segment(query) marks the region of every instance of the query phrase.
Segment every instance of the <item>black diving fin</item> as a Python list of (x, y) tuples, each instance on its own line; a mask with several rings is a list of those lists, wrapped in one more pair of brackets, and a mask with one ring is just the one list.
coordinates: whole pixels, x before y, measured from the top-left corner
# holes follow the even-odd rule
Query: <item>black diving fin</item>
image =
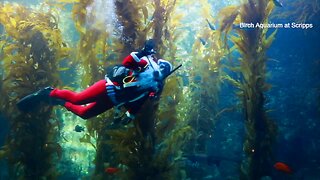
[(51, 87), (47, 87), (42, 89), (34, 93), (28, 95), (24, 97), (17, 102), (17, 106), (19, 110), (26, 112), (29, 112), (37, 108), (40, 104), (40, 102), (49, 102), (50, 98), (49, 93), (54, 89)]

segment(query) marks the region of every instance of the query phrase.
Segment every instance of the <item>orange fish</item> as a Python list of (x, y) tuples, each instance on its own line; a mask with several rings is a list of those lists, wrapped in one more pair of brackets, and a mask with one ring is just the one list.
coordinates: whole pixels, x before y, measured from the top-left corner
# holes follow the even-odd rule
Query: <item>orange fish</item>
[(293, 172), (291, 168), (286, 164), (282, 162), (279, 162), (275, 163), (273, 167), (277, 170), (288, 174), (292, 174)]
[(113, 174), (118, 172), (120, 170), (118, 168), (110, 167), (109, 167), (105, 169), (105, 172), (109, 174)]

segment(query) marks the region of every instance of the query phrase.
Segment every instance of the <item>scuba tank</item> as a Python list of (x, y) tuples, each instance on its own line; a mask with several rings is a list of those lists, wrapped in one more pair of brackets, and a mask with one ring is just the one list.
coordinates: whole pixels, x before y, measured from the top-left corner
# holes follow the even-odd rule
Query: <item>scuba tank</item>
[(115, 65), (112, 69), (111, 71), (107, 72), (106, 77), (107, 78), (109, 78), (112, 82), (116, 82), (120, 85), (121, 84), (123, 84), (123, 79), (125, 79), (128, 75), (130, 71), (131, 70), (122, 65)]

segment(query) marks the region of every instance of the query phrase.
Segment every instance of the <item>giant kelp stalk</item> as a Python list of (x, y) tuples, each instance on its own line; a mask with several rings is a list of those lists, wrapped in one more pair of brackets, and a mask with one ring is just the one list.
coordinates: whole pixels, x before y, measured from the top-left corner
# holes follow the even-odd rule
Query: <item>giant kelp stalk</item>
[[(159, 110), (157, 114), (157, 119), (156, 134), (158, 139), (163, 139), (166, 134), (165, 132), (174, 129), (175, 125), (181, 125), (185, 123), (177, 121), (184, 119), (184, 113), (182, 117), (178, 117), (180, 112), (179, 111), (181, 106), (188, 106), (183, 102), (183, 97), (181, 89), (181, 78), (174, 74), (166, 80), (166, 85), (163, 91), (161, 96), (166, 98), (162, 98), (159, 105)], [(168, 1), (167, 7), (163, 7), (160, 9), (168, 9), (164, 14), (165, 24), (159, 23), (163, 25), (161, 26), (158, 25), (152, 28), (161, 27), (162, 31), (153, 30), (154, 40), (158, 36), (162, 37), (161, 39), (162, 45), (160, 46), (164, 54), (159, 58), (164, 58), (172, 63), (173, 67), (183, 63), (179, 60), (177, 60), (178, 52), (177, 42), (181, 37), (181, 30), (178, 29), (182, 26), (181, 20), (183, 16), (183, 14), (177, 10), (176, 5), (177, 7), (176, 1)], [(154, 16), (160, 16), (156, 15), (160, 10), (154, 12)], [(181, 69), (177, 70), (180, 71)], [(163, 50), (166, 49), (166, 51)]]
[(196, 38), (192, 48), (191, 59), (189, 59), (190, 63), (193, 68), (190, 72), (191, 81), (190, 85), (191, 97), (193, 105), (190, 109), (189, 117), (191, 126), (195, 128), (198, 136), (194, 136), (193, 141), (189, 144), (190, 148), (188, 153), (206, 153), (206, 146), (208, 139), (212, 137), (218, 111), (218, 96), (220, 89), (220, 76), (221, 60), (227, 52), (220, 45), (218, 42), (219, 36), (213, 24), (214, 20), (210, 14), (212, 11), (209, 2), (201, 1), (202, 11), (202, 24), (201, 28), (196, 36)]
[[(157, 54), (158, 58), (163, 58), (165, 54), (169, 61), (175, 66), (175, 60), (176, 48), (175, 44), (174, 44), (179, 36), (175, 28), (179, 27), (179, 18), (173, 19), (177, 16), (172, 14), (176, 5), (176, 0), (166, 1), (155, 0), (154, 3), (155, 10), (152, 16), (153, 18), (154, 26), (152, 27), (153, 33), (153, 38), (156, 44)], [(156, 119), (156, 111), (159, 110), (159, 116), (164, 118), (159, 120), (165, 119), (170, 120), (168, 124), (174, 125), (177, 121), (177, 117), (176, 107), (177, 103), (181, 100), (181, 91), (178, 90), (179, 79), (176, 77), (170, 77), (166, 82), (166, 88), (162, 93), (162, 97), (169, 97), (170, 101), (166, 101), (169, 99), (163, 99), (161, 105), (168, 105), (164, 106), (160, 109), (157, 107), (154, 111), (154, 118), (149, 118), (148, 120), (150, 128), (155, 127)], [(164, 135), (163, 131), (158, 132), (158, 136)], [(163, 51), (166, 49), (168, 51)]]
[[(274, 38), (276, 31), (272, 33), (268, 38), (266, 34), (268, 30), (267, 28), (257, 28), (248, 30), (242, 29), (236, 29), (236, 35), (231, 38), (241, 56), (239, 59), (240, 67), (238, 70), (242, 75), (242, 79), (239, 81), (232, 80), (233, 84), (237, 86), (240, 90), (239, 95), (242, 101), (245, 118), (246, 136), (243, 148), (247, 156), (247, 160), (242, 163), (241, 170), (241, 179), (259, 179), (263, 176), (269, 175), (272, 167), (271, 163), (272, 157), (272, 146), (275, 139), (276, 127), (274, 123), (269, 117), (264, 106), (265, 104), (265, 92), (270, 89), (270, 85), (266, 83), (266, 60), (267, 62), (266, 51), (270, 46)], [(241, 9), (234, 8), (234, 14), (238, 13), (238, 17), (230, 16), (225, 16), (221, 22), (226, 24), (220, 26), (222, 27), (232, 27), (233, 22), (238, 18), (240, 22), (253, 23), (254, 25), (268, 22), (268, 18), (274, 7), (273, 2), (268, 0), (249, 0), (239, 7)]]
[[(84, 78), (81, 85), (86, 86), (103, 77), (102, 71), (101, 70), (103, 66), (109, 67), (115, 64), (120, 64), (124, 57), (126, 56), (137, 47), (141, 47), (141, 46), (145, 40), (147, 30), (143, 30), (142, 25), (142, 15), (145, 15), (145, 22), (148, 15), (145, 5), (146, 5), (146, 0), (134, 1), (112, 1), (92, 0), (88, 1), (82, 0), (73, 7), (73, 17), (76, 23), (76, 27), (80, 34), (80, 41), (77, 49), (84, 55), (81, 60), (83, 68), (85, 69)], [(90, 142), (90, 137), (94, 136), (97, 140), (95, 164), (96, 166), (95, 173), (93, 178), (109, 178), (108, 174), (103, 171), (110, 164), (115, 165), (114, 156), (110, 151), (110, 146), (106, 143), (110, 137), (106, 132), (110, 130), (108, 127), (113, 119), (113, 113), (110, 111), (87, 122), (87, 128), (90, 134), (86, 134), (82, 139), (83, 142)], [(101, 8), (96, 6), (101, 6), (103, 3), (106, 7), (100, 12)], [(146, 25), (150, 30), (151, 21), (149, 21), (148, 25)], [(117, 24), (117, 29), (112, 29), (116, 22)], [(110, 33), (116, 36), (109, 36)], [(107, 61), (103, 62), (106, 56)], [(105, 22), (109, 22), (109, 24), (105, 24)], [(98, 9), (98, 12), (93, 10)], [(92, 22), (93, 20), (97, 22)]]
[[(81, 0), (73, 6), (73, 18), (77, 29), (79, 33), (79, 41), (77, 50), (79, 63), (83, 71), (81, 84), (84, 89), (97, 81), (103, 79), (106, 72), (104, 71), (105, 67), (110, 65), (112, 61), (114, 61), (118, 54), (113, 52), (122, 48), (122, 47), (119, 43), (112, 41), (111, 34), (113, 30), (115, 14), (114, 9), (114, 1), (92, 0)], [(96, 139), (96, 146), (94, 146), (96, 150), (95, 165), (95, 170), (93, 178), (103, 179), (106, 174), (104, 171), (106, 162), (107, 164), (111, 157), (109, 148), (105, 142), (108, 138), (106, 133), (107, 127), (112, 121), (111, 117), (112, 113), (109, 112), (90, 119), (86, 123), (87, 129), (89, 133), (84, 135), (80, 140), (81, 142), (93, 144), (91, 141), (92, 137)]]
[(9, 174), (12, 179), (51, 179), (57, 176), (53, 162), (57, 154), (59, 158), (61, 154), (61, 149), (60, 145), (56, 143), (57, 127), (58, 122), (56, 118), (51, 115), (52, 108), (41, 104), (34, 112), (28, 113), (23, 113), (18, 110), (16, 106), (17, 101), (22, 97), (28, 94), (46, 86), (51, 85), (57, 86), (59, 82), (57, 70), (59, 60), (67, 56), (68, 49), (63, 46), (60, 30), (59, 31), (55, 17), (48, 13), (37, 12), (18, 5), (4, 4), (0, 4), (0, 22), (5, 29), (5, 38), (1, 40), (2, 48), (0, 52), (2, 57), (3, 79), (1, 90), (1, 112), (5, 114), (10, 124), (10, 131), (5, 145), (1, 150), (1, 155), (7, 158)]
[(170, 34), (170, 30), (167, 25), (172, 12), (173, 11), (176, 4), (176, 0), (163, 1), (159, 0), (154, 0), (155, 10), (153, 15), (154, 21), (153, 32), (153, 39), (155, 40), (159, 56), (163, 56), (164, 55), (167, 49), (162, 39), (163, 37), (167, 39), (169, 39)]
[(83, 70), (83, 77), (81, 83), (82, 87), (86, 87), (103, 78), (104, 74), (103, 67), (104, 63), (103, 61), (106, 55), (107, 45), (106, 41), (109, 34), (105, 26), (104, 18), (100, 19), (100, 16), (98, 16), (99, 11), (103, 11), (103, 9), (98, 9), (98, 13), (96, 10), (97, 2), (93, 0), (80, 0), (79, 3), (75, 4), (72, 11), (73, 18), (75, 22), (76, 28), (78, 30), (80, 39), (78, 45), (78, 56), (77, 58), (82, 66)]
[(148, 10), (147, 8), (149, 4), (147, 0), (138, 0), (136, 1), (115, 1), (117, 15), (119, 22), (123, 28), (121, 34), (120, 41), (123, 45), (122, 51), (119, 59), (120, 61), (134, 50), (136, 50), (141, 47), (142, 47), (146, 37), (148, 29), (146, 28), (143, 29), (143, 26), (151, 28), (152, 21), (148, 20)]
[[(176, 0), (162, 1), (158, 0), (154, 0), (154, 6), (155, 8), (152, 17), (153, 17), (152, 36), (155, 42), (156, 46), (157, 54), (158, 58), (165, 58), (173, 64), (173, 66), (177, 66), (176, 55), (177, 51), (177, 47), (176, 43), (181, 33), (177, 29), (182, 26), (179, 21), (181, 20), (182, 14), (175, 11), (176, 4)], [(150, 128), (155, 127), (155, 123), (157, 123), (157, 131), (153, 130), (157, 135), (159, 139), (165, 138), (165, 132), (171, 130), (178, 121), (177, 116), (178, 115), (177, 108), (178, 102), (180, 102), (182, 98), (182, 93), (178, 86), (180, 83), (180, 79), (176, 76), (172, 76), (166, 80), (166, 87), (162, 93), (162, 97), (166, 97), (161, 100), (160, 104), (160, 108), (156, 107), (154, 110), (154, 118), (148, 118), (147, 122), (148, 122)], [(155, 114), (158, 109), (158, 115)], [(159, 119), (154, 119), (157, 117)], [(174, 11), (177, 13), (173, 13)]]
[[(158, 179), (173, 179), (178, 171), (178, 170), (173, 157), (177, 156), (178, 151), (191, 135), (192, 129), (188, 126), (180, 126), (175, 130), (173, 125), (177, 122), (175, 105), (177, 105), (180, 97), (178, 94), (172, 97), (167, 97), (172, 94), (169, 92), (175, 92), (177, 88), (177, 81), (169, 79), (172, 83), (167, 82), (164, 92), (165, 96), (161, 96), (170, 98), (170, 105), (161, 102), (168, 98), (160, 98), (160, 106), (157, 101), (147, 101), (134, 121), (134, 127), (129, 127), (122, 130), (107, 131), (111, 139), (107, 142), (111, 147), (114, 154), (116, 154), (116, 161), (122, 169), (117, 176), (123, 179), (149, 179), (153, 178)], [(164, 24), (154, 17), (152, 24), (162, 24), (161, 26), (145, 26), (143, 32), (146, 35), (150, 34), (148, 30), (158, 27), (161, 34), (157, 34), (157, 36), (151, 36), (158, 42), (162, 42), (169, 41), (169, 39), (165, 39), (162, 33), (166, 25), (169, 26), (168, 21)], [(173, 11), (174, 1), (162, 1), (164, 2), (154, 1), (161, 4), (156, 5), (153, 18), (160, 7), (165, 13), (167, 18), (171, 17), (171, 12), (165, 12), (168, 11)], [(136, 14), (142, 11), (144, 15), (148, 14), (145, 9), (141, 8)], [(164, 49), (163, 44), (158, 44), (157, 49)], [(172, 37), (176, 36), (172, 32), (168, 32)], [(167, 133), (172, 129), (174, 129), (171, 133)], [(159, 109), (159, 115), (157, 115), (157, 110)]]

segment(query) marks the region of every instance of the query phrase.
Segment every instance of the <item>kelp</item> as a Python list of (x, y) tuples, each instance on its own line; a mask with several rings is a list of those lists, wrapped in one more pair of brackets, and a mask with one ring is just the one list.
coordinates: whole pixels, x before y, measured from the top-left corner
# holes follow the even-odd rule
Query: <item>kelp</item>
[[(179, 104), (183, 99), (183, 95), (180, 88), (181, 86), (181, 79), (177, 76), (172, 75), (166, 80), (166, 84), (164, 90), (162, 91), (160, 104), (159, 110), (157, 114), (156, 128), (156, 132), (157, 136), (161, 139), (167, 132), (173, 129), (178, 122), (178, 114)], [(178, 29), (181, 25), (180, 21), (183, 15), (175, 10), (176, 1), (164, 1), (159, 4), (165, 9), (165, 23), (163, 27), (163, 32), (161, 36), (162, 48), (159, 44), (160, 49), (166, 50), (161, 57), (163, 57), (170, 62), (173, 66), (177, 66), (179, 62), (176, 60), (177, 52), (177, 47), (176, 43), (179, 38), (181, 33)], [(156, 29), (158, 23), (156, 20), (154, 29)], [(155, 30), (154, 32), (154, 37), (160, 35), (161, 33), (157, 35)], [(154, 13), (157, 14), (157, 7)], [(154, 3), (157, 4), (157, 2)], [(160, 28), (160, 26), (157, 27)]]
[(76, 29), (78, 30), (80, 38), (77, 49), (78, 53), (77, 59), (81, 63), (83, 70), (82, 87), (85, 87), (101, 79), (104, 77), (103, 66), (103, 59), (106, 55), (105, 54), (107, 48), (106, 45), (107, 45), (106, 41), (109, 33), (102, 29), (97, 29), (96, 27), (88, 25), (94, 18), (95, 20), (95, 16), (94, 11), (88, 12), (87, 8), (93, 3), (93, 0), (81, 0), (73, 6), (72, 12), (73, 20), (75, 21)]
[(164, 45), (163, 39), (166, 38), (167, 40), (171, 37), (169, 37), (168, 38), (170, 29), (166, 26), (168, 23), (169, 18), (171, 15), (176, 3), (176, 0), (163, 1), (159, 0), (154, 0), (155, 12), (154, 10), (153, 19), (154, 23), (153, 30), (153, 38), (156, 43), (156, 49), (158, 50), (158, 54), (162, 57), (167, 49)]
[(209, 3), (205, 1), (201, 1), (201, 8), (205, 9), (202, 14), (201, 20), (203, 25), (197, 34), (192, 49), (190, 62), (190, 66), (193, 67), (190, 72), (190, 95), (192, 106), (188, 107), (189, 111), (188, 119), (190, 119), (189, 124), (194, 128), (197, 135), (193, 137), (192, 142), (188, 144), (188, 149), (187, 153), (207, 153), (206, 142), (213, 136), (213, 132), (217, 119), (215, 115), (218, 111), (217, 106), (219, 101), (218, 97), (220, 89), (221, 77), (221, 61), (227, 53), (226, 49), (219, 44), (219, 34), (217, 30), (210, 26), (214, 26), (209, 22), (214, 22), (215, 20), (209, 12), (211, 12)]
[(148, 9), (150, 9), (150, 5), (152, 5), (145, 0), (141, 0), (135, 1), (130, 0), (128, 1), (117, 1), (115, 2), (117, 13), (119, 20), (119, 22), (123, 27), (120, 38), (120, 41), (123, 45), (121, 53), (119, 60), (121, 60), (131, 52), (139, 48), (143, 47), (145, 39), (147, 38), (147, 34), (150, 30), (153, 23), (149, 17)]
[(57, 119), (51, 114), (52, 108), (40, 104), (36, 112), (24, 113), (20, 112), (16, 106), (17, 101), (24, 96), (39, 89), (49, 85), (57, 86), (60, 83), (58, 73), (59, 61), (67, 57), (69, 49), (65, 47), (58, 28), (56, 19), (51, 13), (41, 12), (8, 3), (0, 5), (0, 24), (5, 28), (5, 33), (1, 41), (2, 46), (1, 54), (2, 60), (3, 78), (1, 90), (1, 112), (9, 119), (10, 131), (5, 145), (1, 150), (1, 154), (7, 158), (9, 173), (10, 177), (14, 179), (27, 179), (56, 178), (58, 175), (53, 164), (53, 159), (61, 157), (61, 149), (60, 145), (56, 143), (57, 127)]
[(219, 12), (217, 16), (218, 24), (219, 22), (220, 26), (217, 32), (219, 35), (221, 39), (219, 41), (223, 43), (220, 45), (227, 47), (228, 49), (228, 44), (227, 39), (228, 41), (227, 35), (230, 33), (234, 26), (234, 24), (238, 24), (239, 20), (238, 16), (239, 14), (239, 7), (237, 6), (228, 6), (219, 11)]
[(112, 139), (106, 143), (111, 144), (119, 144), (112, 147), (112, 153), (121, 155), (117, 159), (118, 166), (121, 170), (123, 172), (117, 175), (120, 179), (148, 179), (152, 178), (157, 179), (174, 179), (179, 172), (179, 171), (176, 161), (180, 153), (179, 149), (190, 139), (193, 134), (192, 128), (188, 126), (185, 126), (177, 128), (172, 131), (166, 137), (159, 140), (159, 144), (155, 146), (151, 136), (146, 136), (142, 134), (142, 131), (134, 127), (129, 128), (124, 131), (118, 131), (116, 130), (107, 132)]
[[(164, 27), (163, 28), (162, 37), (163, 41), (162, 41), (164, 49), (160, 50), (160, 54), (165, 57), (174, 65), (178, 65), (174, 60), (178, 59), (177, 58), (177, 53), (178, 49), (177, 45), (178, 41), (182, 38), (183, 30), (182, 32), (181, 28), (183, 25), (181, 21), (185, 15), (177, 11), (177, 7), (179, 4), (175, 1), (169, 2), (168, 0), (167, 9), (168, 9), (165, 16), (166, 23)], [(155, 33), (156, 35), (156, 30)]]
[[(97, 12), (87, 10), (96, 6), (95, 1), (91, 0), (80, 0), (79, 2), (74, 4), (72, 11), (72, 16), (77, 30), (79, 34), (79, 41), (76, 50), (78, 55), (77, 60), (81, 68), (82, 76), (81, 86), (84, 88), (104, 78), (105, 68), (113, 64), (117, 61), (117, 57), (114, 52), (116, 48), (120, 50), (121, 46), (120, 44), (112, 41), (108, 42), (111, 33), (105, 30), (104, 22), (99, 22), (101, 21), (98, 17)], [(95, 165), (95, 170), (91, 177), (100, 178), (104, 176), (104, 164), (109, 153), (108, 149), (111, 149), (103, 143), (107, 138), (105, 132), (107, 129), (107, 125), (110, 125), (111, 121), (112, 113), (108, 112), (93, 118), (86, 122), (86, 128), (89, 132), (79, 139), (81, 143), (89, 143), (96, 149), (96, 155), (94, 163)], [(96, 145), (92, 143), (92, 139), (96, 139)], [(104, 62), (107, 58), (108, 62)]]
[[(149, 17), (149, 13), (145, 5), (149, 5), (146, 1), (116, 1), (115, 4), (117, 16), (120, 24), (123, 28), (120, 32), (119, 39), (110, 38), (113, 45), (109, 45), (113, 51), (107, 50), (106, 54), (110, 55), (115, 54), (118, 59), (114, 61), (119, 62), (132, 51), (141, 48), (148, 35), (151, 36), (152, 28), (156, 22), (152, 17)], [(119, 144), (108, 143), (111, 137), (107, 132), (113, 132), (105, 123), (106, 120), (112, 121), (112, 112), (99, 117), (99, 120), (96, 118), (87, 123), (87, 127), (92, 130), (98, 133), (97, 145), (96, 168), (94, 178), (111, 178), (104, 172), (105, 164), (110, 164), (119, 163), (119, 159), (127, 156), (124, 152), (120, 151), (118, 155), (110, 152), (113, 148), (117, 149)], [(148, 112), (136, 118), (136, 127), (142, 135), (142, 145), (149, 144), (146, 152), (149, 152), (148, 156), (152, 156), (152, 154), (155, 142), (155, 131), (154, 126), (156, 118), (156, 111), (158, 106), (158, 102), (147, 102), (148, 106), (144, 106), (141, 112)], [(132, 171), (135, 173), (131, 175), (124, 174), (124, 176), (136, 176), (140, 172)], [(85, 5), (81, 8), (74, 11), (78, 13), (85, 10), (80, 10), (86, 6)], [(116, 129), (120, 132), (126, 131), (126, 129)], [(83, 52), (87, 53), (88, 49), (83, 49)], [(147, 164), (144, 166), (148, 167), (147, 161), (141, 161)], [(108, 67), (112, 64), (109, 60)], [(80, 25), (85, 23), (77, 23)], [(129, 166), (130, 168), (134, 168), (133, 166)], [(87, 65), (82, 63), (82, 66)], [(81, 29), (77, 28), (80, 32)]]
[[(177, 111), (176, 107), (181, 98), (181, 93), (178, 89), (179, 79), (171, 76), (167, 81), (159, 103), (158, 100), (148, 101), (144, 104), (140, 112), (134, 121), (134, 127), (130, 127), (114, 130), (110, 130), (106, 132), (111, 139), (106, 141), (112, 150), (113, 157), (110, 164), (115, 164), (122, 170), (116, 175), (122, 179), (148, 179), (152, 178), (161, 179), (172, 179), (179, 172), (176, 165), (174, 158), (178, 153), (179, 150), (188, 139), (192, 133), (192, 128), (184, 125), (178, 126)], [(172, 20), (171, 16), (174, 9), (175, 1), (154, 1), (154, 12), (151, 18), (146, 16), (151, 12), (139, 6), (129, 8), (137, 9), (136, 16), (140, 13), (140, 20), (136, 20), (141, 26), (144, 20), (146, 25), (130, 31), (140, 34), (145, 38), (151, 36), (157, 43), (157, 56), (162, 57), (163, 54), (168, 54), (174, 58), (176, 50), (174, 43), (177, 39), (176, 32), (167, 28), (172, 27), (178, 23)], [(164, 43), (173, 47), (165, 53), (164, 49)], [(138, 39), (135, 39), (136, 44), (135, 48), (139, 48), (139, 42), (145, 42)], [(110, 175), (105, 175), (104, 178), (111, 178)], [(119, 8), (117, 11), (121, 12), (120, 16), (124, 16)], [(176, 132), (168, 134), (169, 130)], [(122, 9), (126, 3), (122, 2)], [(176, 144), (175, 140), (182, 143)], [(131, 2), (126, 2), (130, 4), (134, 6)], [(134, 19), (133, 16), (128, 19)], [(176, 37), (173, 42), (174, 35)], [(176, 146), (172, 146), (175, 142)], [(152, 22), (147, 21), (152, 19)]]
[[(224, 77), (227, 79), (241, 91), (237, 93), (242, 101), (246, 131), (246, 137), (243, 147), (248, 159), (242, 163), (241, 170), (241, 179), (260, 179), (261, 177), (270, 175), (272, 164), (271, 166), (272, 156), (272, 146), (275, 139), (276, 131), (276, 126), (270, 117), (268, 116), (267, 111), (264, 106), (266, 99), (264, 93), (272, 87), (266, 81), (266, 60), (267, 62), (266, 51), (270, 46), (275, 37), (276, 31), (267, 37), (267, 33), (268, 29), (264, 29), (256, 28), (248, 30), (235, 28), (235, 35), (230, 35), (231, 40), (234, 44), (241, 57), (238, 59), (240, 64), (238, 68), (232, 68), (236, 73), (240, 72), (242, 78), (233, 80), (228, 76)], [(270, 15), (274, 7), (273, 1), (265, 0), (249, 0), (239, 6), (239, 13), (237, 18), (239, 18), (240, 22), (267, 23)], [(232, 16), (230, 19), (234, 19)]]
[[(105, 68), (110, 67), (114, 64), (119, 64), (130, 52), (141, 48), (146, 39), (153, 38), (157, 43), (158, 56), (168, 60), (175, 66), (184, 63), (183, 67), (191, 66), (190, 71), (184, 70), (179, 77), (175, 75), (178, 71), (166, 80), (166, 85), (158, 102), (147, 101), (132, 125), (113, 129), (109, 126), (114, 118), (112, 110), (86, 122), (86, 134), (78, 140), (82, 143), (90, 143), (96, 148), (95, 171), (91, 178), (96, 179), (174, 179), (179, 176), (179, 166), (177, 161), (181, 160), (181, 155), (189, 150), (184, 149), (185, 144), (192, 138), (196, 137), (198, 142), (196, 151), (200, 152), (207, 151), (204, 143), (212, 133), (216, 121), (223, 112), (229, 111), (229, 109), (220, 110), (216, 109), (220, 80), (224, 77), (221, 73), (221, 59), (228, 53), (218, 41), (219, 33), (229, 34), (233, 23), (238, 22), (239, 7), (233, 7), (222, 12), (225, 16), (221, 24), (226, 25), (219, 30), (211, 30), (206, 21), (214, 23), (216, 19), (211, 16), (211, 10), (207, 2), (201, 1), (203, 8), (203, 24), (197, 38), (203, 38), (207, 41), (203, 46), (198, 39), (194, 42), (192, 54), (197, 58), (185, 60), (181, 61), (177, 41), (183, 35), (180, 22), (184, 16), (176, 11), (177, 4), (182, 2), (173, 0), (156, 0), (151, 2), (145, 0), (115, 1), (116, 13), (118, 19), (117, 26), (112, 35), (98, 28), (90, 26), (90, 19), (94, 16), (93, 12), (88, 10), (94, 0), (61, 0), (54, 2), (54, 7), (65, 8), (65, 4), (72, 4), (72, 14), (79, 40), (76, 49), (71, 49), (79, 55), (72, 61), (77, 63), (81, 81), (81, 87), (84, 88), (103, 78)], [(50, 27), (47, 34), (49, 39), (41, 40), (41, 35), (36, 35), (43, 46), (40, 51), (46, 51), (46, 43), (57, 42), (48, 49), (54, 49), (55, 63), (70, 51), (63, 43), (60, 37), (56, 40), (50, 41), (57, 36), (50, 37), (51, 29), (55, 29), (54, 33), (60, 34), (56, 21), (59, 20), (50, 14)], [(58, 80), (46, 75), (54, 71), (55, 65), (46, 70), (38, 73), (42, 75), (36, 79), (27, 79), (29, 83), (35, 82), (41, 84), (36, 86), (32, 89), (28, 86), (20, 97), (40, 88), (45, 84), (58, 85)], [(61, 154), (61, 150), (54, 140), (50, 140), (43, 146), (49, 154)], [(5, 18), (11, 30), (11, 36), (27, 36), (34, 37), (25, 33), (15, 32), (15, 28), (20, 20)], [(15, 56), (17, 42), (7, 37), (6, 51), (3, 55), (13, 52)], [(181, 85), (181, 77), (186, 71), (192, 80), (190, 85), (187, 89)], [(116, 167), (120, 169), (116, 176), (105, 173), (106, 167)], [(28, 68), (28, 72), (35, 71), (35, 69), (43, 66), (33, 62)], [(7, 145), (0, 149), (0, 156), (9, 156)], [(37, 27), (28, 21), (22, 23), (26, 27)], [(31, 74), (22, 74), (15, 80), (24, 81), (23, 76), (27, 77)], [(264, 46), (270, 46), (272, 41), (264, 41)], [(25, 54), (32, 52), (31, 48), (26, 48)], [(196, 133), (192, 127), (197, 120)], [(228, 12), (233, 12), (233, 17), (227, 17)], [(19, 129), (27, 127), (24, 125), (18, 124)], [(51, 173), (56, 169), (52, 168), (45, 173)], [(15, 100), (6, 107), (13, 107)], [(234, 42), (242, 40), (234, 36)], [(13, 65), (6, 63), (5, 69)], [(239, 84), (241, 80), (234, 80), (235, 84)], [(14, 141), (20, 140), (19, 133)], [(21, 65), (24, 60), (17, 58)], [(96, 139), (97, 145), (93, 143), (92, 138)], [(5, 87), (8, 85), (0, 84), (0, 88)], [(53, 133), (50, 132), (50, 138), (54, 138)], [(20, 84), (18, 88), (22, 89), (24, 85)], [(40, 159), (48, 157), (36, 156)], [(16, 165), (19, 169), (24, 166)], [(16, 68), (14, 72), (21, 72)], [(54, 73), (54, 77), (58, 77), (58, 74)], [(43, 81), (42, 76), (48, 78)], [(225, 79), (232, 79), (225, 75)], [(6, 102), (8, 98), (0, 100)], [(42, 24), (36, 20), (36, 24)], [(41, 53), (36, 57), (42, 57)], [(245, 65), (242, 69), (248, 68)], [(51, 107), (44, 110), (51, 110)], [(52, 11), (56, 11), (53, 7)], [(0, 43), (0, 47), (4, 44)]]

